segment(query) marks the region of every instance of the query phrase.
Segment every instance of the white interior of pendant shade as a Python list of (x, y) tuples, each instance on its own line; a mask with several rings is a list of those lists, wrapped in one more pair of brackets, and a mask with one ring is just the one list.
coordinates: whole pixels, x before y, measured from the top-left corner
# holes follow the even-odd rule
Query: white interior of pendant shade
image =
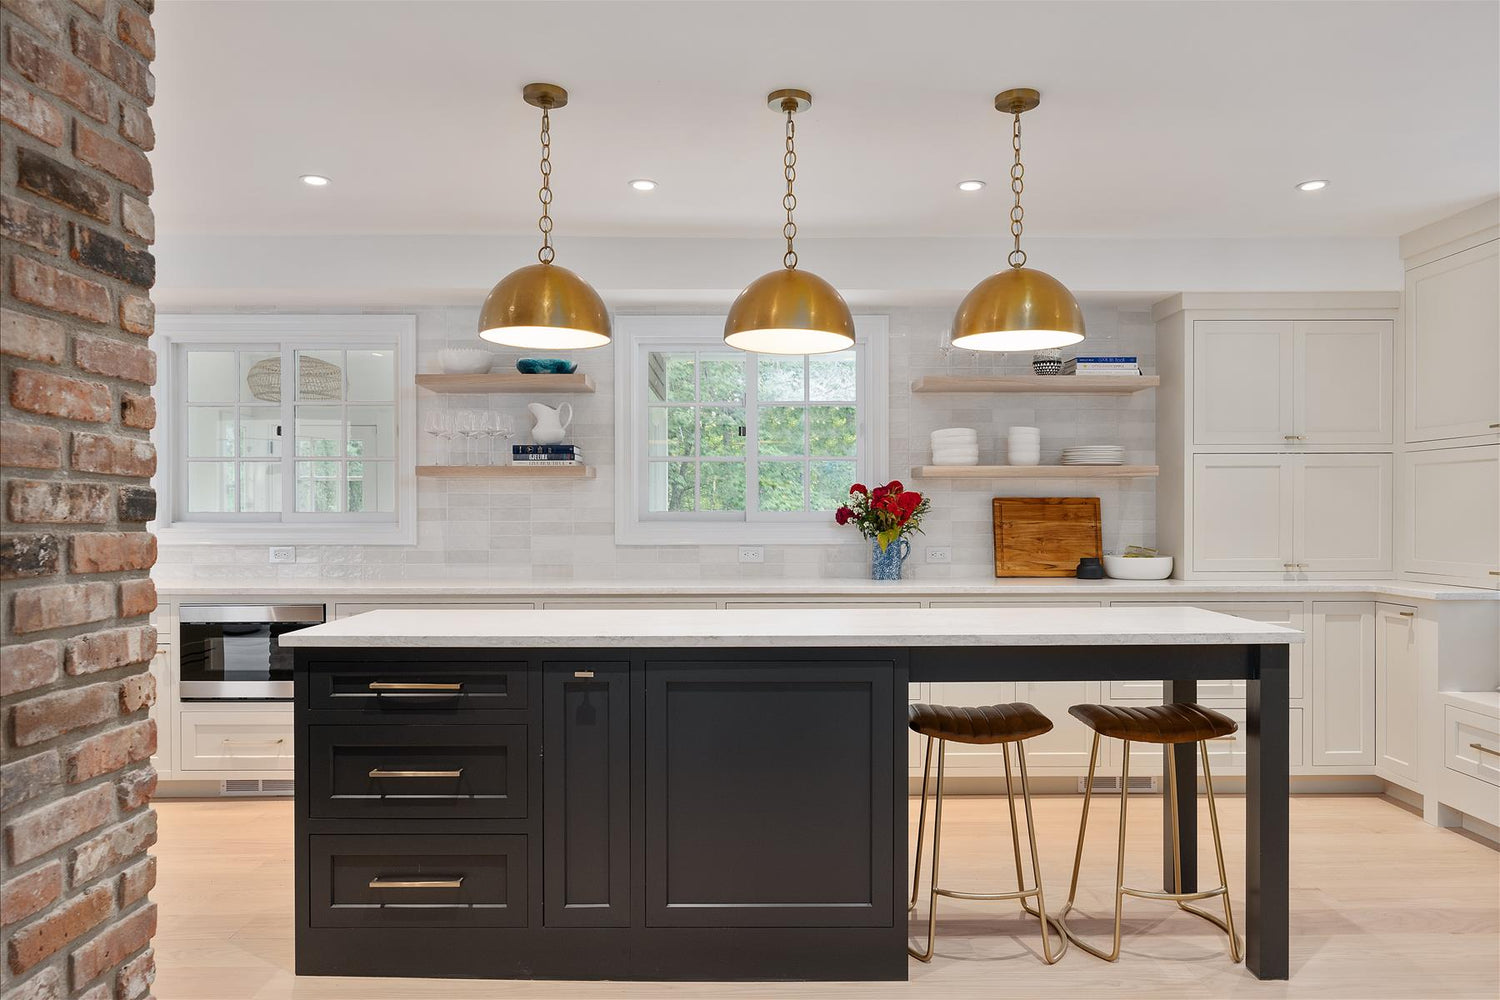
[(724, 337), (726, 344), (737, 349), (755, 353), (788, 355), (821, 354), (846, 350), (854, 344), (853, 338), (838, 333), (816, 330), (781, 328), (736, 331)]
[(608, 336), (597, 332), (564, 327), (536, 326), (507, 326), (481, 330), (478, 335), (482, 339), (499, 345), (529, 349), (547, 349), (560, 350), (593, 348), (606, 345), (611, 342)]
[(952, 346), (978, 351), (1005, 352), (1023, 352), (1074, 345), (1084, 340), (1084, 335), (1079, 332), (1039, 329), (993, 331), (970, 334), (952, 339)]

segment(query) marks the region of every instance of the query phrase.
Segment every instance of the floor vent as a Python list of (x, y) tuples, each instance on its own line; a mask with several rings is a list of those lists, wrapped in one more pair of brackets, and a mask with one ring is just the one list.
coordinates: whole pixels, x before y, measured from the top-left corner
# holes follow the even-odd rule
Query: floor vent
[[(1097, 776), (1093, 778), (1092, 789), (1093, 793), (1118, 793), (1121, 789), (1119, 776)], [(1158, 777), (1149, 776), (1132, 776), (1129, 780), (1129, 791), (1134, 792), (1156, 792), (1159, 788)], [(1078, 778), (1078, 791), (1083, 793), (1087, 782), (1087, 778)]]
[(226, 779), (221, 782), (221, 794), (227, 796), (288, 796), (294, 794), (294, 779)]

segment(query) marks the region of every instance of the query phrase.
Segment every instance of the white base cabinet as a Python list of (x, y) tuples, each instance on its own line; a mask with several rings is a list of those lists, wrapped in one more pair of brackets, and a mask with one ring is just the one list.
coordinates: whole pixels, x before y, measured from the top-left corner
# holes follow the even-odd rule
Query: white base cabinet
[(155, 681), (155, 700), (149, 711), (149, 717), (156, 722), (157, 734), (156, 752), (151, 756), (150, 763), (156, 770), (159, 779), (171, 778), (174, 768), (174, 747), (171, 705), (171, 679), (172, 673), (171, 646), (159, 643), (149, 666), (149, 671)]
[(1419, 736), (1421, 692), (1415, 628), (1415, 608), (1380, 602), (1376, 607), (1375, 668), (1376, 703), (1376, 765), (1382, 775), (1408, 787), (1420, 781)]
[(1312, 732), (1310, 764), (1315, 767), (1368, 766), (1375, 764), (1375, 631), (1373, 602), (1314, 602), (1312, 617)]

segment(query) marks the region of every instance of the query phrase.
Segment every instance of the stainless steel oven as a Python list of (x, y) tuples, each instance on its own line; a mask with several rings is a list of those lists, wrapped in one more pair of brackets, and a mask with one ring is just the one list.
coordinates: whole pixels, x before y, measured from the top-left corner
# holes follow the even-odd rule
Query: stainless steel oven
[(182, 605), (179, 609), (179, 697), (185, 700), (291, 700), (293, 696), (292, 651), (280, 648), (279, 636), (326, 620), (325, 605), (233, 605)]

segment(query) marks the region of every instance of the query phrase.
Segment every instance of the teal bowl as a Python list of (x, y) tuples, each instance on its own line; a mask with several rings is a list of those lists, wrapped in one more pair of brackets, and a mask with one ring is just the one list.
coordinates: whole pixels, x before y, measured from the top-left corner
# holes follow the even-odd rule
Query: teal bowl
[(570, 374), (576, 371), (577, 363), (573, 361), (558, 359), (522, 359), (517, 361), (516, 367), (519, 372), (525, 374)]

